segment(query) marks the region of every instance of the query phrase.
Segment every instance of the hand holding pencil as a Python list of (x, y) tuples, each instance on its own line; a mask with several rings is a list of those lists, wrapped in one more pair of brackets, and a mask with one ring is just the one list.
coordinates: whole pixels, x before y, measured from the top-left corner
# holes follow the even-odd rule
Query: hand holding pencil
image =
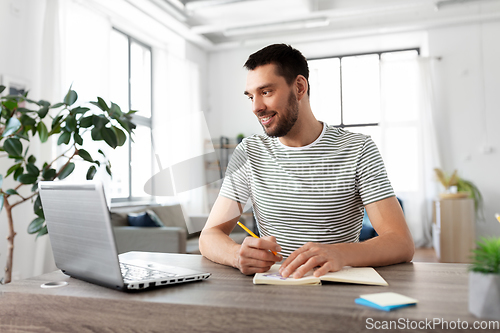
[(282, 260), (282, 256), (276, 252), (281, 251), (281, 247), (276, 243), (275, 237), (269, 236), (260, 238), (238, 221), (237, 224), (253, 237), (245, 238), (238, 252), (237, 267), (242, 273), (248, 275), (256, 273), (262, 273), (268, 271), (272, 265)]

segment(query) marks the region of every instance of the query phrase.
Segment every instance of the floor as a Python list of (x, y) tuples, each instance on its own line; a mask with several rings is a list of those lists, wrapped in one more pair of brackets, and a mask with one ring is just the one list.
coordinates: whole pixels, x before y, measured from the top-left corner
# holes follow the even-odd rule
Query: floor
[(417, 248), (416, 250), (415, 248), (415, 253), (413, 258), (413, 262), (435, 262), (435, 263), (439, 262), (436, 255), (434, 248)]

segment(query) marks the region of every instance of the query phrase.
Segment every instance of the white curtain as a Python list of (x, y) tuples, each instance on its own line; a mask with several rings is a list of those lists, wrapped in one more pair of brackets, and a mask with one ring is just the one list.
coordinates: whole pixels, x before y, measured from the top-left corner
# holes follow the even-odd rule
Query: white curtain
[[(62, 100), (61, 87), (62, 72), (61, 59), (61, 33), (62, 29), (61, 14), (61, 5), (59, 0), (46, 0), (46, 5), (43, 23), (41, 50), (41, 70), (40, 95), (42, 99), (55, 103)], [(33, 276), (40, 275), (57, 269), (54, 262), (49, 237), (44, 235), (36, 240), (34, 257)], [(40, 160), (45, 161), (51, 161), (55, 156), (56, 146), (55, 141), (51, 144), (40, 145)]]
[[(199, 69), (197, 65), (189, 60), (183, 59), (165, 51), (158, 51), (155, 63), (157, 67), (155, 83), (156, 87), (155, 118), (153, 129), (155, 152), (158, 156), (163, 169), (170, 168), (174, 171), (177, 164), (192, 161), (184, 165), (188, 168), (181, 174), (171, 174), (176, 191), (175, 198), (156, 198), (162, 202), (175, 201), (180, 202), (185, 212), (186, 220), (188, 215), (203, 214), (208, 213), (208, 208), (206, 196), (206, 188), (197, 185), (205, 183), (205, 171), (202, 156), (206, 153), (214, 150), (210, 147), (206, 148), (205, 143), (210, 137), (204, 115), (200, 107), (200, 86)], [(181, 188), (192, 188), (187, 191), (179, 192)]]
[(398, 198), (402, 199), (406, 220), (414, 239), (416, 247), (431, 246), (432, 201), (437, 197), (437, 184), (434, 177), (434, 167), (440, 167), (438, 147), (435, 132), (434, 114), (435, 110), (434, 102), (431, 60), (415, 56), (402, 59), (382, 59), (381, 64), (382, 120), (381, 121), (382, 137), (380, 149), (385, 162), (388, 174)]

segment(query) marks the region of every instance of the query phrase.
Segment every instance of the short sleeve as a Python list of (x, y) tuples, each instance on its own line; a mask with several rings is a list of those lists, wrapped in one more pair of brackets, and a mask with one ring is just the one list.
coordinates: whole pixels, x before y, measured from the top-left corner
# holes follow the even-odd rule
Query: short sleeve
[(367, 137), (364, 143), (357, 163), (356, 178), (358, 190), (364, 206), (365, 205), (372, 203), (395, 195), (387, 175), (383, 160), (376, 146), (371, 137)]
[(244, 204), (246, 203), (250, 195), (250, 182), (248, 178), (248, 161), (246, 152), (244, 146), (245, 140), (235, 148), (235, 149), (228, 165), (223, 183), (220, 191), (220, 195)]

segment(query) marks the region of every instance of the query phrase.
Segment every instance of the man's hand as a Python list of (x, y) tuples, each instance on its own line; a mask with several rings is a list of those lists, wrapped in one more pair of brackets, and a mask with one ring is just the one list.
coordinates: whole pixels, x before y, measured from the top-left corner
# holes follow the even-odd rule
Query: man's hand
[(320, 266), (314, 273), (314, 276), (318, 277), (330, 272), (338, 271), (343, 268), (344, 264), (343, 257), (336, 244), (321, 244), (309, 242), (292, 253), (281, 266), (280, 272), (283, 277), (289, 277), (293, 272), (293, 278), (300, 278), (315, 267)]
[(281, 248), (276, 242), (276, 238), (271, 236), (270, 236), (257, 239), (252, 237), (246, 237), (237, 253), (236, 266), (243, 274), (248, 275), (256, 273), (262, 273), (268, 271), (273, 264), (282, 260), (281, 254), (275, 255), (270, 251), (280, 252)]

